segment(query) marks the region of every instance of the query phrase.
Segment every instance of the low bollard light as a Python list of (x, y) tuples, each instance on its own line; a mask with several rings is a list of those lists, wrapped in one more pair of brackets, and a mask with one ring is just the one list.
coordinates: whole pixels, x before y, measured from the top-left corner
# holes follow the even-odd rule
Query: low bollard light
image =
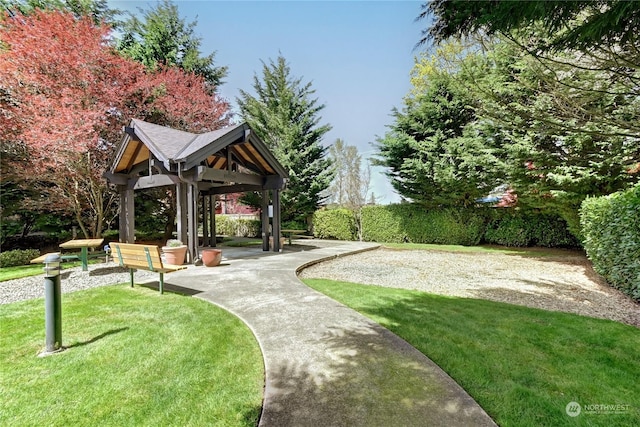
[(60, 258), (59, 254), (51, 254), (46, 257), (44, 261), (44, 268), (45, 312), (45, 350), (39, 355), (43, 356), (65, 350), (62, 346), (61, 295)]
[(109, 245), (110, 244), (108, 244), (103, 247), (105, 254), (105, 262), (107, 263), (109, 262), (109, 258), (111, 254), (111, 249)]

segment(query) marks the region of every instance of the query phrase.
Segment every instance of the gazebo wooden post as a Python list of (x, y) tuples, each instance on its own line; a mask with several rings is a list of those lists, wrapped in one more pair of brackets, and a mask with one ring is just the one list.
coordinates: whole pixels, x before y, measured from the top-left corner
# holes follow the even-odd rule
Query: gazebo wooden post
[(269, 190), (263, 190), (262, 193), (261, 214), (262, 230), (262, 245), (263, 251), (269, 251), (269, 194)]
[(281, 221), (281, 213), (280, 192), (279, 188), (278, 189), (273, 190), (273, 223), (272, 227), (273, 239), (273, 252), (279, 252), (281, 248), (280, 247)]
[(187, 211), (188, 220), (187, 218), (188, 238), (187, 249), (188, 253), (189, 263), (193, 263), (198, 256), (198, 189), (197, 184), (188, 184), (187, 197)]
[(135, 243), (134, 204), (134, 190), (129, 188), (126, 186), (119, 186), (120, 203), (119, 224), (119, 239), (121, 243)]
[(177, 227), (177, 239), (181, 241), (186, 245), (187, 237), (187, 185), (183, 183), (176, 184), (176, 205)]
[(209, 203), (209, 210), (210, 228), (209, 226), (210, 232), (210, 247), (216, 247), (217, 245), (216, 234), (217, 236), (216, 229), (216, 223), (215, 218), (216, 214), (215, 207), (215, 195), (208, 195)]
[(203, 247), (211, 246), (210, 245), (209, 231), (208, 229), (209, 223), (208, 218), (209, 212), (207, 208), (207, 196), (202, 193), (201, 200), (202, 217), (203, 237)]

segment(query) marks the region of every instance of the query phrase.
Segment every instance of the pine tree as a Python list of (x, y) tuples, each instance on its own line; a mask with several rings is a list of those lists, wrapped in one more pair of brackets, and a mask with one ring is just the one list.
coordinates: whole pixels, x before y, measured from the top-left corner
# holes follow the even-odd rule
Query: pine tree
[(418, 94), (405, 98), (405, 105), (402, 111), (394, 110), (395, 120), (384, 137), (377, 140), (378, 155), (374, 160), (375, 165), (386, 167), (392, 186), (404, 198), (430, 207), (445, 206), (473, 206), (477, 199), (484, 196), (494, 187), (500, 183), (495, 150), (490, 141), (471, 126), (477, 119), (472, 106), (474, 101), (466, 89), (455, 80), (454, 76), (440, 70), (436, 67), (430, 67)]
[(268, 64), (263, 62), (262, 79), (254, 74), (254, 84), (255, 96), (241, 90), (241, 96), (237, 101), (243, 117), (261, 139), (266, 143), (290, 175), (286, 190), (282, 193), (282, 221), (294, 221), (305, 223), (308, 216), (312, 214), (324, 200), (323, 193), (329, 186), (333, 177), (333, 170), (327, 156), (327, 148), (322, 146), (321, 139), (332, 127), (328, 124), (320, 125), (320, 111), (326, 106), (318, 103), (318, 98), (312, 98), (315, 92), (311, 83), (303, 83), (301, 78), (292, 77), (290, 68), (284, 57), (279, 56), (276, 61), (270, 60)]
[(187, 23), (179, 15), (178, 7), (170, 0), (164, 0), (148, 11), (139, 10), (143, 15), (143, 21), (132, 15), (124, 24), (122, 34), (117, 45), (118, 50), (124, 55), (144, 64), (147, 69), (153, 70), (164, 67), (177, 67), (185, 71), (194, 73), (204, 78), (213, 90), (223, 83), (222, 79), (227, 76), (227, 66), (214, 66), (215, 58), (215, 52), (203, 57), (200, 51), (201, 39), (194, 34), (194, 29), (198, 21)]

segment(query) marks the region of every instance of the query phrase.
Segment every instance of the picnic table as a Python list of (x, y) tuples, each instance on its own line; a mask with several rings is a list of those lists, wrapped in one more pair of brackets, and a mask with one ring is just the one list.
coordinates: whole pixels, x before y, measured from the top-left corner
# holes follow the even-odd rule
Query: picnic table
[(88, 271), (88, 248), (93, 248), (100, 247), (104, 241), (103, 237), (96, 239), (76, 239), (65, 242), (59, 245), (62, 249), (80, 249), (80, 259), (82, 263), (82, 271)]
[(307, 232), (307, 230), (286, 229), (285, 229), (282, 229), (281, 232), (284, 237), (288, 237), (289, 245), (293, 244), (292, 243), (292, 237), (293, 235), (302, 234)]
[(40, 264), (44, 263), (45, 259), (50, 255), (60, 255), (60, 252), (54, 252), (50, 253), (46, 253), (35, 258), (30, 261), (30, 263), (35, 264)]

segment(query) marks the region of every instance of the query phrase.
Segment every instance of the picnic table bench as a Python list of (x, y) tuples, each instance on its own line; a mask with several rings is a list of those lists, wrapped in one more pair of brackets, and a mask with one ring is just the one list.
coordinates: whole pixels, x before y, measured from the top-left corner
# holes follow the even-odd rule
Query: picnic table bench
[(289, 229), (283, 229), (282, 228), (281, 233), (283, 236), (288, 238), (289, 245), (293, 244), (292, 243), (292, 236), (295, 235), (300, 235), (307, 232), (307, 230)]
[(164, 281), (164, 273), (168, 273), (184, 269), (186, 269), (186, 266), (180, 266), (162, 263), (162, 261), (159, 247), (154, 245), (119, 243), (110, 242), (111, 252), (115, 262), (119, 263), (120, 266), (129, 268), (130, 272), (131, 287), (134, 287), (134, 273), (135, 269), (141, 269), (159, 273), (159, 290), (161, 294), (163, 293)]

